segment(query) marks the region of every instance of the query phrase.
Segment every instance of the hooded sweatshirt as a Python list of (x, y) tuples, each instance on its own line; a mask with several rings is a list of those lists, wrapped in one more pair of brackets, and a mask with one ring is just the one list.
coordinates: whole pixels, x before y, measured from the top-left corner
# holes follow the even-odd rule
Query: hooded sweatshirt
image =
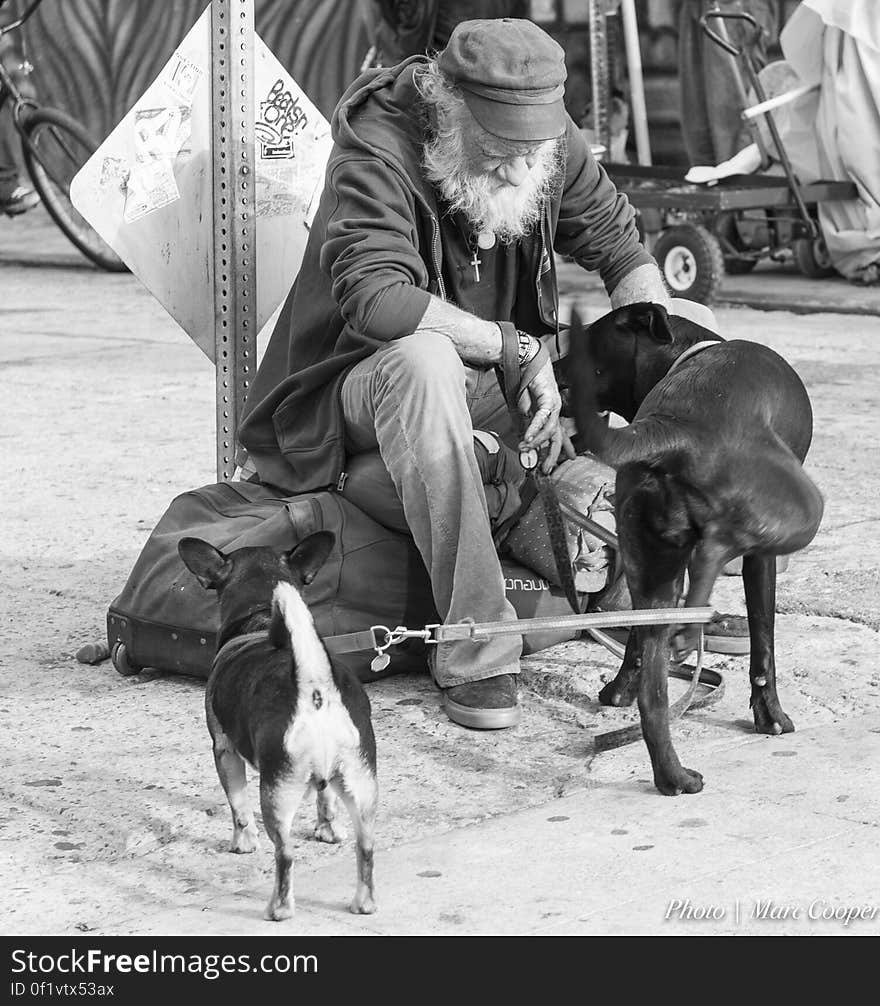
[[(433, 295), (445, 299), (442, 271), (439, 194), (424, 177), (420, 164), (427, 126), (412, 74), (427, 61), (418, 55), (394, 67), (373, 69), (360, 76), (340, 99), (331, 122), (334, 144), (328, 163), (323, 193), (309, 235), (301, 268), (279, 316), (248, 397), (239, 436), (262, 480), (292, 494), (336, 485), (345, 463), (345, 434), (340, 389), (349, 368), (387, 342), (415, 332)], [(552, 250), (570, 257), (589, 270), (598, 270), (609, 293), (630, 270), (653, 261), (638, 240), (634, 210), (593, 158), (582, 134), (569, 118), (563, 142), (565, 149), (564, 178), (547, 200), (540, 227), (526, 246), (535, 283), (526, 286), (533, 303), (517, 306), (517, 316), (534, 317), (538, 335), (556, 331), (558, 300)]]

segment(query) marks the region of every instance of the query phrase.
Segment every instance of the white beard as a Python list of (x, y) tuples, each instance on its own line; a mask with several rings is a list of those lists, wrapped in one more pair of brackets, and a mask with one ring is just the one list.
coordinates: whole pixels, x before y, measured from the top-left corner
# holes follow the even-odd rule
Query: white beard
[(553, 140), (547, 142), (525, 180), (517, 186), (501, 184), (491, 175), (474, 175), (466, 169), (460, 138), (438, 137), (425, 146), (424, 165), (427, 178), (436, 185), (441, 195), (454, 212), (462, 212), (476, 231), (492, 232), (501, 243), (512, 243), (531, 232), (540, 219), (544, 201), (551, 192), (557, 179), (560, 166), (560, 143)]

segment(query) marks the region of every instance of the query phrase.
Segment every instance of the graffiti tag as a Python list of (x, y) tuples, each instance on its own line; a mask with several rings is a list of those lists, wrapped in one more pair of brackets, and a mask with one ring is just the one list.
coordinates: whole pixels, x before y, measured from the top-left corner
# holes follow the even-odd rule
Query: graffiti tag
[(255, 124), (255, 136), (261, 147), (261, 155), (263, 159), (290, 159), (294, 157), (294, 136), (303, 131), (308, 123), (307, 114), (300, 104), (300, 98), (285, 88), (282, 80), (278, 79), (270, 90), (265, 100), (260, 102), (258, 119)]

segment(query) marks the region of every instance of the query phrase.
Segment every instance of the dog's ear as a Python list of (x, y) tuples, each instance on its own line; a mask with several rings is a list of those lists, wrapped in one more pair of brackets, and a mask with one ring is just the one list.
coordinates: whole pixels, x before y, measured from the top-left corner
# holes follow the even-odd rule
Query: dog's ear
[(193, 537), (183, 537), (178, 544), (178, 552), (182, 561), (206, 589), (215, 589), (225, 583), (233, 564), (222, 552), (204, 540)]
[(329, 531), (318, 531), (305, 538), (293, 549), (287, 553), (287, 560), (292, 572), (299, 577), (303, 585), (311, 583), (317, 573), (324, 564), (334, 545), (336, 538), (334, 533)]
[(662, 305), (648, 302), (643, 302), (625, 306), (618, 310), (615, 320), (618, 326), (629, 330), (637, 334), (645, 334), (657, 343), (673, 343), (673, 335), (669, 322), (667, 311)]

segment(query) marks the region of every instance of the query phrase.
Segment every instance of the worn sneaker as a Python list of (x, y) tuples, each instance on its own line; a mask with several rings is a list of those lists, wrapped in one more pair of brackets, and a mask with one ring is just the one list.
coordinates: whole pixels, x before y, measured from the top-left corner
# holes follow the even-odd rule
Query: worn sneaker
[(499, 729), (514, 726), (519, 723), (521, 712), (518, 700), (516, 678), (509, 673), (442, 689), (444, 707), (450, 719), (457, 724), (474, 729)]
[(40, 197), (34, 189), (20, 184), (5, 198), (0, 198), (0, 211), (10, 217), (24, 213), (33, 208), (40, 202)]

